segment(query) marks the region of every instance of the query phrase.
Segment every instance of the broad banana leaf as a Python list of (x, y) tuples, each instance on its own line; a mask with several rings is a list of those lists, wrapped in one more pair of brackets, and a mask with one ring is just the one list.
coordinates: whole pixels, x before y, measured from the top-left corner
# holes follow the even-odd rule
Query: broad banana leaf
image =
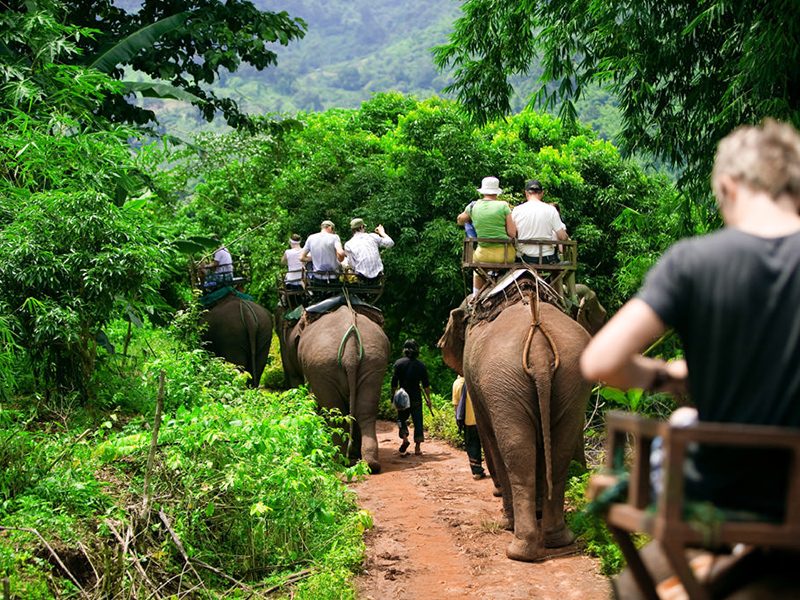
[(175, 87), (169, 84), (146, 82), (122, 81), (123, 91), (125, 95), (133, 93), (139, 93), (142, 97), (169, 99), (182, 100), (188, 102), (202, 102), (202, 99), (180, 88)]
[(171, 31), (183, 25), (192, 11), (185, 11), (162, 19), (137, 31), (114, 45), (107, 50), (88, 59), (88, 65), (104, 73), (109, 73), (119, 65), (129, 62), (140, 50), (152, 46), (157, 39), (166, 32)]

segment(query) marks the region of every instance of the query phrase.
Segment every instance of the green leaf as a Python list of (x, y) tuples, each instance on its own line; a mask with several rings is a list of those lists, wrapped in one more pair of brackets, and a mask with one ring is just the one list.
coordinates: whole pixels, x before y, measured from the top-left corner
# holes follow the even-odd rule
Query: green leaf
[(120, 65), (128, 62), (143, 49), (152, 47), (156, 40), (164, 34), (180, 27), (184, 24), (192, 11), (186, 11), (158, 21), (141, 29), (117, 43), (107, 51), (99, 55), (90, 58), (89, 66), (105, 73), (110, 73)]
[(172, 243), (181, 253), (188, 254), (202, 253), (205, 249), (205, 246), (192, 241), (186, 240), (177, 240)]
[(123, 94), (128, 94), (139, 93), (142, 97), (180, 100), (190, 102), (202, 102), (203, 100), (197, 96), (186, 91), (168, 84), (148, 82), (121, 81)]

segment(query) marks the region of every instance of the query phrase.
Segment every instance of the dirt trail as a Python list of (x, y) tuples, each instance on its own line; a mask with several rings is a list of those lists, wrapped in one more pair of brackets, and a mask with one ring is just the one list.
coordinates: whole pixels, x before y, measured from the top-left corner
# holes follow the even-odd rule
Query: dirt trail
[(596, 561), (581, 553), (532, 564), (506, 559), (505, 549), (513, 534), (498, 528), (501, 515), (501, 500), (492, 496), (492, 479), (472, 480), (465, 452), (438, 441), (426, 441), (421, 456), (398, 454), (399, 440), (393, 423), (380, 422), (378, 432), (382, 472), (354, 485), (361, 506), (373, 513), (374, 529), (367, 534), (367, 557), (364, 575), (357, 581), (361, 600), (453, 600), (460, 599), (511, 600), (606, 600), (610, 597), (607, 579), (599, 574)]

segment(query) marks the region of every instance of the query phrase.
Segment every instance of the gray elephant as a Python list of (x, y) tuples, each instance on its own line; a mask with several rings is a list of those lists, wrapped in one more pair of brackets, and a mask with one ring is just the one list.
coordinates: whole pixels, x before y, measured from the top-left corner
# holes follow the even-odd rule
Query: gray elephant
[(351, 307), (343, 305), (333, 308), (334, 302), (329, 302), (330, 312), (304, 312), (299, 321), (279, 318), (277, 325), (286, 380), (293, 387), (307, 381), (321, 408), (337, 409), (343, 414), (355, 417), (350, 422), (351, 440), (346, 454), (353, 459), (364, 458), (373, 474), (380, 471), (376, 430), (376, 422), (383, 378), (390, 357), (390, 343), (382, 328), (382, 318), (379, 311), (367, 305)]
[[(586, 330), (558, 308), (531, 295), (526, 302), (500, 306), (495, 314), (468, 327), (468, 312), (466, 302), (451, 312), (447, 330), (439, 343), (446, 364), (465, 376), (487, 456), (491, 459), (495, 483), (502, 491), (505, 526), (515, 532), (507, 551), (508, 558), (525, 561), (539, 560), (550, 554), (547, 549), (566, 546), (575, 539), (564, 522), (564, 496), (569, 464), (579, 447), (582, 455), (584, 415), (592, 385), (582, 378), (579, 367), (579, 356), (591, 338)], [(537, 521), (537, 511), (542, 511), (541, 526)]]
[(211, 306), (201, 317), (201, 321), (208, 325), (202, 336), (206, 348), (216, 355), (224, 358), (230, 362), (244, 368), (251, 376), (250, 385), (258, 388), (263, 371), (269, 360), (269, 353), (272, 337), (272, 317), (266, 309), (252, 301), (232, 292), (228, 294)]

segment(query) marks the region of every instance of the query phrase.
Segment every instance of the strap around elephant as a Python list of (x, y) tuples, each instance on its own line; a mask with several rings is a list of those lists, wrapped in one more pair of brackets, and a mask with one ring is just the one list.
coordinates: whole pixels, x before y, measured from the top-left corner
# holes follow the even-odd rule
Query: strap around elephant
[(359, 347), (359, 353), (358, 357), (360, 361), (363, 356), (363, 345), (360, 333), (355, 325), (351, 325), (344, 335), (340, 344), (338, 355), (338, 361), (341, 365), (342, 361), (342, 357), (345, 344), (351, 332), (355, 332), (357, 339)]

